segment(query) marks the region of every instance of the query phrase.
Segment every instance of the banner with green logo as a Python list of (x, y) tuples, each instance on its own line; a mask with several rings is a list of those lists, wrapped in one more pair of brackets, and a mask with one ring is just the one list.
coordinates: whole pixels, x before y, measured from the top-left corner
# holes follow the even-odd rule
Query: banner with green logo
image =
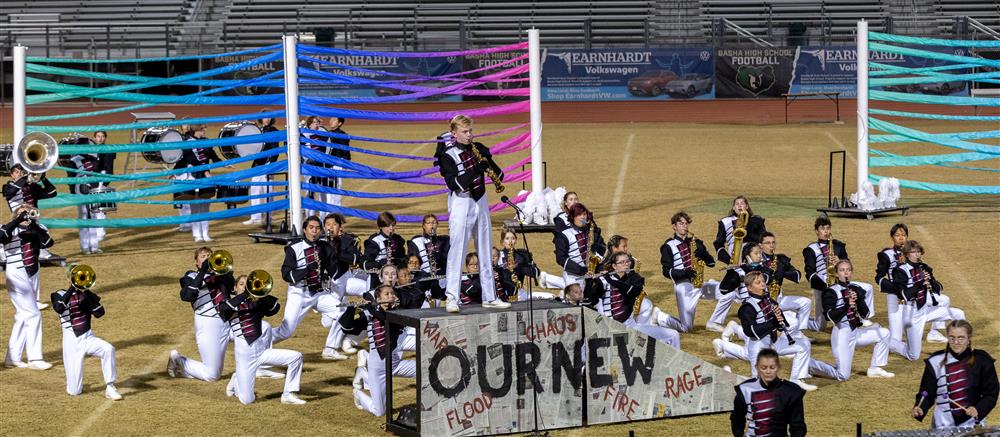
[(715, 58), (716, 98), (773, 98), (789, 92), (792, 83), (795, 52), (795, 48), (780, 47), (776, 48), (717, 48)]

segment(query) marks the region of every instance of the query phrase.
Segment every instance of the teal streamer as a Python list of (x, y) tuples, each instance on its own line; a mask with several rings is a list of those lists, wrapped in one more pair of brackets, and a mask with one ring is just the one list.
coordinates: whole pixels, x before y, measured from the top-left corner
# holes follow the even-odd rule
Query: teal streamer
[(249, 104), (270, 105), (276, 105), (284, 102), (284, 94), (270, 94), (247, 96), (195, 97), (183, 95), (179, 96), (121, 92), (106, 93), (100, 92), (108, 88), (103, 88), (95, 90), (87, 87), (71, 85), (29, 77), (26, 81), (26, 89), (36, 91), (46, 91), (52, 93), (35, 95), (27, 97), (28, 104), (35, 104), (43, 102), (92, 97), (107, 100), (111, 100), (167, 104), (229, 105), (245, 105)]
[(232, 56), (259, 53), (281, 49), (282, 44), (273, 44), (273, 45), (218, 54), (193, 55), (187, 56), (163, 57), (139, 58), (111, 59), (82, 59), (66, 58), (26, 57), (27, 62), (62, 63), (91, 64), (114, 63), (158, 62), (161, 61), (175, 61), (205, 59), (213, 59), (225, 56)]
[(871, 43), (868, 48), (872, 51), (877, 51), (931, 59), (940, 60), (958, 63), (968, 63), (980, 66), (984, 66), (1000, 68), (1000, 60), (995, 60), (937, 52), (889, 45), (878, 43)]
[[(979, 139), (1000, 138), (1000, 130), (993, 130), (989, 131), (963, 132), (958, 133), (930, 134), (934, 139), (947, 139), (970, 140)], [(882, 143), (905, 142), (914, 142), (912, 138), (902, 135), (869, 135), (869, 143)]]
[(871, 129), (879, 130), (890, 133), (903, 135), (916, 140), (964, 150), (996, 155), (1000, 153), (1000, 146), (994, 146), (964, 141), (956, 139), (948, 139), (936, 137), (932, 134), (930, 134), (875, 118), (869, 118), (869, 125)]
[(915, 94), (875, 90), (869, 91), (869, 99), (874, 100), (929, 104), (938, 104), (958, 106), (1000, 106), (1000, 98), (949, 96), (931, 95)]
[(910, 118), (921, 119), (945, 120), (960, 121), (1000, 121), (1000, 116), (977, 116), (951, 115), (920, 113), (869, 108), (869, 114), (885, 115), (890, 116)]
[[(874, 149), (869, 149), (872, 154), (882, 155), (879, 157), (869, 158), (869, 167), (908, 167), (930, 165), (940, 165), (961, 162), (980, 161), (1000, 158), (1000, 155), (996, 155), (976, 152), (944, 154), (934, 155), (910, 156), (905, 156)], [(1000, 168), (972, 167), (955, 167), (971, 170), (1000, 172)]]
[(262, 118), (284, 118), (285, 110), (273, 110), (275, 111), (258, 112), (225, 116), (217, 116), (193, 118), (174, 120), (152, 121), (116, 124), (94, 125), (71, 125), (61, 126), (27, 125), (27, 131), (39, 131), (49, 133), (91, 132), (99, 130), (111, 131), (116, 130), (146, 129), (153, 127), (166, 127), (179, 126), (187, 124), (206, 124), (250, 120), (256, 120)]
[[(898, 179), (900, 187), (935, 192), (966, 194), (991, 194), (993, 195), (1000, 194), (1000, 186), (963, 185), (935, 183)], [(869, 179), (873, 184), (877, 184), (884, 176), (869, 174)]]
[(156, 217), (109, 219), (81, 219), (59, 218), (43, 218), (39, 221), (49, 228), (82, 228), (93, 227), (116, 228), (131, 228), (161, 226), (174, 225), (199, 221), (218, 220), (245, 216), (252, 214), (287, 209), (289, 202), (285, 199), (263, 203), (255, 206), (249, 206), (222, 210), (213, 212), (180, 216), (176, 215)]
[(954, 64), (915, 68), (873, 62), (869, 62), (869, 68), (882, 71), (870, 71), (868, 76), (873, 77), (901, 74), (921, 74), (931, 72), (944, 71), (958, 69), (967, 69), (979, 67), (977, 64)]
[(1000, 48), (1000, 40), (953, 40), (932, 38), (907, 36), (868, 31), (869, 40), (909, 44), (930, 45), (938, 46), (957, 47), (996, 48)]
[[(114, 153), (154, 151), (178, 149), (205, 148), (261, 142), (277, 142), (284, 141), (286, 137), (286, 131), (275, 131), (261, 134), (210, 139), (177, 141), (173, 142), (114, 144), (95, 145), (97, 144), (67, 145), (60, 146), (60, 155), (69, 156), (88, 153)], [(89, 129), (93, 131), (98, 129)]]
[(1000, 71), (991, 72), (962, 74), (925, 73), (925, 76), (896, 77), (892, 78), (875, 78), (869, 80), (869, 87), (897, 85), (933, 83), (957, 81), (971, 81), (1000, 84), (1000, 80), (995, 80), (1000, 77)]
[(289, 193), (286, 191), (280, 191), (276, 192), (266, 193), (256, 195), (236, 196), (221, 198), (183, 200), (127, 200), (118, 203), (137, 204), (160, 205), (206, 204), (217, 203), (232, 203), (243, 202), (256, 199), (262, 199), (272, 197), (284, 196)]

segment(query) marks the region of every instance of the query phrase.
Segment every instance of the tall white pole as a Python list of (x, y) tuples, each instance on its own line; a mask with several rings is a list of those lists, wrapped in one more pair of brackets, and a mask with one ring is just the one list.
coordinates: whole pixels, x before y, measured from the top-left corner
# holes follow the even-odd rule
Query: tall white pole
[(283, 35), (284, 57), (284, 75), (287, 145), (289, 207), (290, 211), (290, 229), (294, 235), (302, 235), (301, 180), (301, 165), (299, 123), (299, 105), (297, 65), (297, 35)]
[(869, 141), (868, 132), (869, 128), (868, 97), (869, 48), (868, 43), (868, 23), (862, 20), (857, 23), (857, 97), (856, 101), (857, 111), (857, 193), (862, 192), (862, 185), (869, 179)]
[(529, 71), (529, 97), (531, 152), (531, 190), (536, 196), (540, 196), (544, 188), (543, 171), (542, 136), (541, 106), (541, 64), (539, 30), (533, 28), (528, 31)]
[(14, 92), (13, 109), (13, 144), (17, 144), (25, 136), (26, 124), (26, 60), (27, 46), (17, 45), (13, 47)]

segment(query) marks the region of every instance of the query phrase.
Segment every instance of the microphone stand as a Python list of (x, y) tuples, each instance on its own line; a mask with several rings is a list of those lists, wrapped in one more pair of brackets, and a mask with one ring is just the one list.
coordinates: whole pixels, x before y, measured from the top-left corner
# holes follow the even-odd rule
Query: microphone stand
[[(524, 215), (522, 210), (518, 207), (506, 196), (502, 196), (500, 200), (512, 207), (515, 211), (524, 247), (528, 254), (531, 254), (530, 250), (524, 229)], [(532, 389), (533, 401), (533, 416), (534, 422), (532, 431), (529, 435), (534, 437), (539, 436), (549, 436), (548, 431), (538, 432), (538, 415), (539, 417), (538, 407), (537, 392), (538, 388), (533, 385)], [(532, 290), (532, 281), (526, 281), (529, 318), (528, 322), (530, 326), (534, 327), (533, 295)], [(530, 340), (534, 346), (536, 342), (537, 332)], [(515, 256), (514, 251), (511, 251), (511, 257)], [(537, 275), (533, 273), (537, 281)]]

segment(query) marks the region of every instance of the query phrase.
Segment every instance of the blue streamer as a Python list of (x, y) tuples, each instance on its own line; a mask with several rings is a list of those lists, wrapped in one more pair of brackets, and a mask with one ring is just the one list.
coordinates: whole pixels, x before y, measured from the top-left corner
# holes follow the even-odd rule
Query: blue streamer
[(109, 228), (131, 228), (175, 225), (194, 222), (216, 220), (245, 216), (252, 214), (287, 209), (288, 205), (288, 200), (277, 200), (253, 206), (248, 206), (205, 213), (180, 216), (178, 215), (155, 217), (110, 219), (80, 219), (42, 218), (40, 222), (50, 229), (57, 228), (102, 227)]
[[(357, 217), (373, 221), (377, 219), (380, 213), (376, 212), (359, 209), (333, 205), (307, 198), (302, 198), (302, 209), (321, 211), (331, 213), (339, 213), (346, 216)], [(406, 223), (422, 223), (423, 215), (417, 215), (395, 214), (396, 221)]]
[(911, 48), (895, 46), (878, 43), (872, 43), (868, 46), (870, 50), (930, 59), (941, 60), (958, 63), (967, 63), (991, 67), (1000, 68), (1000, 60), (993, 60), (967, 56), (963, 56)]
[[(898, 179), (901, 187), (906, 188), (935, 192), (966, 194), (1000, 194), (1000, 186), (961, 185), (957, 184), (947, 184), (923, 182), (902, 179)], [(868, 180), (877, 185), (880, 180), (885, 177), (882, 176), (870, 174)]]
[(31, 57), (26, 58), (27, 62), (62, 63), (124, 63), (147, 62), (172, 61), (206, 59), (212, 59), (225, 56), (233, 56), (258, 53), (277, 50), (282, 48), (282, 43), (267, 46), (217, 54), (198, 55), (167, 57), (139, 58), (113, 59), (85, 59), (63, 58)]
[(994, 72), (963, 74), (926, 73), (923, 77), (914, 76), (910, 77), (878, 78), (869, 80), (869, 87), (896, 85), (932, 83), (958, 81), (971, 81), (1000, 84), (1000, 80), (994, 78), (1000, 78), (1000, 71)]
[(375, 193), (354, 191), (346, 190), (307, 183), (303, 183), (302, 188), (310, 192), (326, 193), (358, 198), (410, 198), (427, 197), (447, 193), (449, 189), (439, 189), (427, 191), (417, 192), (387, 193)]
[(946, 165), (955, 162), (964, 162), (997, 159), (1000, 155), (996, 155), (976, 152), (944, 154), (934, 155), (910, 156), (905, 156), (894, 154), (880, 150), (870, 149), (871, 154), (883, 155), (881, 157), (869, 158), (869, 167), (907, 167), (929, 165), (937, 165), (970, 170), (1000, 172), (1000, 168), (969, 167)]
[(273, 192), (255, 195), (239, 196), (234, 196), (222, 198), (201, 199), (183, 200), (127, 200), (119, 203), (138, 204), (163, 205), (188, 204), (200, 204), (223, 203), (240, 203), (255, 199), (259, 199), (282, 196), (285, 196), (289, 193), (286, 191)]
[[(53, 91), (53, 93), (28, 96), (28, 104), (73, 99), (83, 97), (90, 97), (108, 100), (128, 101), (165, 104), (231, 105), (269, 105), (284, 104), (284, 94), (271, 94), (248, 96), (194, 97), (186, 95), (178, 96), (120, 92), (90, 92), (94, 89), (81, 86), (63, 84), (30, 77), (26, 81), (26, 89), (38, 91)], [(76, 90), (71, 92), (60, 92), (67, 90)], [(97, 91), (106, 90), (102, 88)]]
[(895, 65), (870, 62), (868, 66), (872, 69), (877, 69), (883, 71), (870, 71), (868, 76), (873, 77), (901, 74), (921, 74), (931, 72), (944, 71), (958, 69), (967, 69), (979, 67), (977, 64), (955, 64), (915, 68), (907, 67), (903, 67)]
[[(99, 130), (111, 131), (116, 130), (146, 129), (153, 127), (169, 127), (190, 124), (200, 124), (223, 123), (237, 121), (256, 120), (262, 118), (285, 118), (285, 110), (270, 111), (222, 116), (217, 116), (169, 120), (99, 125), (48, 126), (42, 125), (27, 125), (27, 131), (38, 131), (50, 133), (92, 132)], [(249, 138), (249, 136), (237, 138)]]
[[(308, 137), (303, 137), (300, 141), (304, 144), (310, 144), (341, 150), (351, 151), (365, 154), (413, 160), (434, 161), (435, 157), (428, 157), (412, 155), (399, 154), (374, 150), (352, 147), (320, 140), (313, 139)], [(314, 132), (313, 131), (305, 129), (304, 131)]]
[[(993, 130), (989, 131), (984, 131), (966, 132), (939, 134), (927, 134), (936, 139), (947, 139), (970, 140), (979, 139), (1000, 138), (1000, 130)], [(914, 139), (903, 135), (869, 135), (869, 142), (872, 143), (914, 142)]]
[[(136, 152), (200, 148), (208, 148), (254, 143), (280, 142), (286, 139), (286, 131), (274, 131), (260, 134), (209, 139), (151, 143), (106, 144), (102, 145), (91, 144), (71, 145), (60, 146), (60, 155), (68, 156), (89, 153), (113, 153)], [(191, 124), (198, 124), (188, 119), (183, 120)], [(272, 153), (267, 151), (262, 153)]]

